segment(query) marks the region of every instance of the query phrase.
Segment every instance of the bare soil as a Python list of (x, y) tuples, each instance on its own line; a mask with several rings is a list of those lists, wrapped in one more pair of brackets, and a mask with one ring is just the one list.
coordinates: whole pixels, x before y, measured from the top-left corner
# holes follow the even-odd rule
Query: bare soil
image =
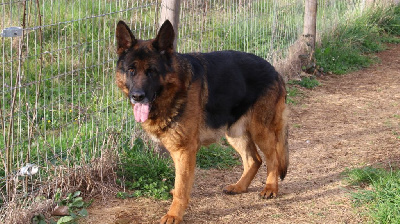
[[(231, 170), (196, 170), (196, 179), (190, 204), (184, 217), (184, 223), (260, 223), (264, 222), (277, 223), (359, 223), (368, 221), (361, 209), (352, 205), (350, 194), (355, 189), (347, 185), (342, 174), (347, 168), (363, 167), (371, 165), (398, 168), (400, 163), (400, 45), (389, 45), (389, 50), (377, 54), (381, 62), (365, 69), (342, 76), (331, 75), (318, 78), (322, 85), (313, 90), (302, 89), (303, 94), (297, 98), (297, 104), (291, 105), (290, 132), (290, 167), (286, 179), (280, 183), (280, 196), (271, 200), (259, 199), (258, 193), (262, 190), (266, 176), (266, 167), (262, 167), (250, 187), (248, 193), (237, 195), (226, 195), (221, 192), (225, 185), (236, 182), (241, 175), (242, 169), (239, 165)], [(81, 223), (157, 223), (160, 217), (167, 212), (170, 202), (142, 198), (121, 200), (109, 195), (102, 199), (97, 199), (89, 209), (89, 217), (80, 220)]]

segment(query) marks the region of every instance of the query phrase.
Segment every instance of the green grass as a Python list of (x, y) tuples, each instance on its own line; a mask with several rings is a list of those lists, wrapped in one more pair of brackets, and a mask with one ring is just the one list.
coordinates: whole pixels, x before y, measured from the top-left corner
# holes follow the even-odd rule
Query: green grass
[(383, 8), (377, 7), (364, 12), (359, 16), (349, 17), (344, 20), (331, 32), (322, 35), (321, 43), (316, 47), (315, 56), (317, 62), (317, 66), (322, 67), (324, 71), (331, 72), (335, 74), (344, 74), (368, 66), (377, 61), (377, 58), (370, 53), (378, 52), (386, 49), (384, 42), (399, 42), (400, 39), (394, 35), (399, 35), (399, 30), (398, 23), (400, 15), (400, 6), (389, 8)]
[[(300, 79), (302, 80), (290, 80), (289, 79), (288, 84), (295, 84), (303, 87), (308, 89), (312, 89), (320, 85), (319, 81), (313, 76), (311, 77), (304, 77)], [(292, 89), (291, 88), (288, 94), (290, 95), (288, 96), (293, 95), (297, 95), (299, 91)]]
[[(295, 105), (298, 103), (297, 98), (297, 97), (302, 94), (301, 93), (299, 89), (295, 87), (289, 86), (286, 88), (287, 94), (287, 100), (286, 98), (287, 103)], [(292, 80), (291, 80), (287, 83), (290, 84), (292, 83)]]
[[(388, 9), (384, 10), (378, 10), (373, 12), (373, 16), (374, 20), (378, 23), (379, 27), (382, 27), (387, 34), (400, 36), (400, 5)], [(397, 42), (399, 41), (397, 38)]]
[(174, 178), (174, 172), (172, 160), (168, 158), (162, 158), (157, 154), (145, 147), (143, 140), (136, 137), (133, 147), (126, 146), (124, 151), (121, 156), (121, 169), (117, 173), (119, 177), (119, 182), (123, 181), (128, 190), (134, 190), (133, 196), (137, 197), (142, 196), (151, 197), (159, 199), (166, 199), (170, 198), (169, 191), (173, 188)]
[[(171, 197), (169, 193), (173, 187), (174, 181), (174, 174), (173, 163), (170, 158), (164, 158), (155, 153), (148, 148), (141, 138), (136, 138), (132, 148), (125, 144), (124, 151), (121, 155), (121, 168), (117, 173), (119, 178), (118, 183), (123, 182), (128, 190), (133, 190), (133, 193), (118, 192), (117, 197), (121, 198), (145, 196), (160, 199), (167, 199)], [(197, 166), (202, 169), (208, 169), (212, 168), (221, 169), (226, 169), (240, 164), (239, 159), (233, 148), (227, 145), (213, 144), (208, 147), (202, 147), (197, 155)]]
[(240, 164), (240, 160), (235, 150), (229, 145), (225, 143), (226, 144), (212, 144), (207, 147), (202, 147), (197, 154), (197, 165), (199, 168), (206, 169), (214, 168), (219, 169), (227, 169)]
[(350, 183), (354, 185), (361, 185), (363, 188), (352, 194), (353, 201), (356, 206), (366, 206), (369, 210), (367, 214), (371, 218), (373, 223), (400, 223), (400, 170), (392, 170), (388, 171), (383, 169), (380, 169), (369, 167), (354, 169), (346, 171), (346, 175)]

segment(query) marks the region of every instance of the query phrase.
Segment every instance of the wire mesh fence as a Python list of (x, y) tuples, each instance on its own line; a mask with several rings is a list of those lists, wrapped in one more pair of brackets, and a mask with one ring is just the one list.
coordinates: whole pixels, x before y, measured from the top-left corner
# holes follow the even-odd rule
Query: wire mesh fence
[[(112, 135), (119, 136), (121, 141), (128, 141), (133, 129), (137, 129), (130, 115), (129, 107), (115, 88), (113, 78), (113, 68), (115, 64), (114, 35), (115, 24), (120, 19), (129, 21), (141, 38), (146, 38), (156, 30), (155, 20), (159, 2), (145, 1), (66, 1), (41, 0), (43, 1), (17, 1), (3, 2), (0, 7), (1, 27), (22, 27), (22, 35), (10, 38), (3, 37), (1, 43), (2, 55), (1, 66), (2, 78), (0, 118), (2, 137), (0, 141), (2, 167), (0, 171), (1, 202), (11, 201), (36, 190), (42, 185), (51, 181), (60, 166), (66, 168), (60, 170), (66, 174), (84, 164), (89, 164), (96, 158), (101, 156), (104, 142)], [(30, 163), (38, 167), (38, 171), (35, 175), (21, 172), (21, 167), (28, 169)]]
[(179, 51), (210, 51), (234, 49), (253, 53), (264, 58), (271, 61), (276, 53), (285, 49), (297, 39), (301, 35), (304, 9), (304, 5), (302, 0), (284, 0), (282, 1), (238, 1), (234, 2), (230, 1), (186, 1), (182, 3), (180, 24), (181, 22), (180, 37), (178, 47)]
[[(96, 1), (78, 0), (57, 1), (53, 0), (3, 0), (0, 4), (0, 27), (3, 31), (0, 44), (2, 59), (0, 59), (1, 84), (0, 93), (0, 129), (2, 134), (0, 141), (0, 204), (26, 197), (53, 180), (61, 172), (68, 173), (92, 162), (104, 153), (105, 145), (110, 145), (109, 138), (113, 139), (111, 148), (121, 151), (122, 145), (129, 145), (132, 137), (140, 133), (140, 129), (134, 121), (130, 107), (114, 84), (114, 68), (116, 61), (114, 31), (117, 20), (125, 20), (130, 26), (138, 39), (154, 38), (158, 26), (161, 2), (146, 0), (134, 1), (126, 0), (112, 1), (100, 0)], [(191, 0), (181, 2), (178, 44), (178, 52), (225, 50), (229, 49), (250, 52), (272, 61), (285, 57), (288, 49), (303, 33), (304, 0)], [(325, 32), (333, 28), (343, 15), (364, 6), (365, 0), (319, 0), (318, 31)]]

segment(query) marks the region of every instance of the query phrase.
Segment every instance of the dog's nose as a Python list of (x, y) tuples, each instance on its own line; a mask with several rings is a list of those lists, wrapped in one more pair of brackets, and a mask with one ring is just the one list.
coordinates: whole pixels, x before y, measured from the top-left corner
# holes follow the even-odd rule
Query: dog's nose
[(145, 98), (145, 94), (144, 91), (138, 90), (137, 91), (133, 91), (131, 94), (131, 99), (136, 100), (134, 101), (139, 102), (141, 101)]

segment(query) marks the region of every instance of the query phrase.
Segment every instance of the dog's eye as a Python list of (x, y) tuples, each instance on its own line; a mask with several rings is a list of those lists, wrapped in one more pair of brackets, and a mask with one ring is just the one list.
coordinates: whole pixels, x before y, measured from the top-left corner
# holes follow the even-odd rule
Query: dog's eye
[(129, 69), (128, 71), (128, 75), (133, 76), (135, 75), (135, 70), (133, 69)]
[(151, 77), (155, 75), (155, 71), (152, 69), (148, 69), (146, 72), (146, 76)]

